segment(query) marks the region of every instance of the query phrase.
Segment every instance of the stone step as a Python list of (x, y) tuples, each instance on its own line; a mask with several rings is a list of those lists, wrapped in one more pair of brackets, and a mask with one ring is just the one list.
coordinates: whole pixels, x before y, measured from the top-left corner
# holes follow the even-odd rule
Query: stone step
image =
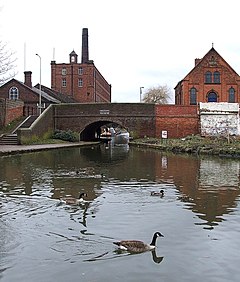
[(0, 145), (18, 145), (18, 141), (17, 134), (8, 134), (10, 135), (5, 135), (0, 138)]

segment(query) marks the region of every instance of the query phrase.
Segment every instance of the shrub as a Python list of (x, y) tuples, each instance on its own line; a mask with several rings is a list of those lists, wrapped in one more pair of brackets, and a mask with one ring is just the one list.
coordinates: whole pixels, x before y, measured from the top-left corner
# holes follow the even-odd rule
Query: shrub
[(71, 131), (72, 130), (64, 131), (60, 130), (56, 130), (53, 135), (54, 140), (55, 139), (58, 139), (71, 142), (77, 142), (79, 139), (78, 133)]

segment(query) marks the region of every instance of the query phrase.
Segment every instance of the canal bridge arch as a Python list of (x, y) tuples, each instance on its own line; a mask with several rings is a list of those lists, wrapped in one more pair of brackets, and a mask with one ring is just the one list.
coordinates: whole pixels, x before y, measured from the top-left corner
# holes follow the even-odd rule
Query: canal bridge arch
[(97, 129), (110, 123), (116, 124), (128, 130), (132, 136), (138, 137), (149, 136), (155, 136), (155, 109), (154, 104), (135, 103), (137, 104), (129, 103), (95, 103), (91, 104), (66, 104), (54, 105), (54, 112), (53, 116), (54, 120), (54, 130), (71, 130), (80, 133), (80, 140), (85, 141), (94, 140)]

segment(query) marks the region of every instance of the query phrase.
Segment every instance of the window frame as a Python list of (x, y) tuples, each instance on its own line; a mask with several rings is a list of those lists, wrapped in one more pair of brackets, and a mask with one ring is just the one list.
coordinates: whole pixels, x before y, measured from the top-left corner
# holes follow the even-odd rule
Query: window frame
[(78, 75), (83, 75), (83, 69), (84, 68), (80, 67), (78, 69)]
[(194, 87), (193, 86), (190, 90), (190, 105), (197, 105), (197, 89)]
[(232, 87), (230, 87), (228, 91), (228, 102), (231, 103), (235, 103), (235, 94), (236, 92), (234, 88)]
[(220, 84), (221, 83), (220, 76), (220, 72), (219, 71), (215, 71), (213, 74), (213, 82), (216, 84)]
[(206, 72), (205, 73), (205, 83), (207, 84), (211, 84), (212, 82), (212, 72), (208, 71)]
[(62, 78), (62, 87), (65, 87), (63, 88), (67, 87), (67, 83), (66, 78)]
[(78, 80), (78, 87), (83, 87), (83, 80), (84, 79), (80, 78)]
[[(9, 90), (9, 100), (18, 100), (19, 98), (19, 91), (17, 87), (16, 86), (12, 86)], [(14, 92), (15, 91), (17, 92)]]
[(65, 76), (67, 75), (67, 71), (66, 67), (63, 67), (62, 70), (62, 75)]

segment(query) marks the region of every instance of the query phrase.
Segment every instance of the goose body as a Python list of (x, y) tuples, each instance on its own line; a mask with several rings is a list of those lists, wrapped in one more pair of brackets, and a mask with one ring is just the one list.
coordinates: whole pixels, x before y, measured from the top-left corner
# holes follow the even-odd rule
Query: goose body
[(160, 190), (160, 192), (151, 191), (153, 192), (151, 192), (151, 196), (158, 196), (163, 197), (164, 195), (164, 190)]
[(86, 196), (87, 198), (87, 194), (85, 193), (81, 193), (78, 199), (77, 198), (69, 197), (61, 198), (60, 201), (62, 203), (72, 205), (80, 204), (85, 202), (86, 201), (82, 198)]
[(143, 242), (138, 240), (124, 240), (116, 242), (112, 242), (119, 247), (119, 249), (131, 252), (138, 253), (139, 253), (152, 250), (155, 249), (156, 245), (156, 239), (159, 237), (163, 237), (163, 235), (159, 232), (155, 232), (152, 239), (152, 242), (149, 244)]

